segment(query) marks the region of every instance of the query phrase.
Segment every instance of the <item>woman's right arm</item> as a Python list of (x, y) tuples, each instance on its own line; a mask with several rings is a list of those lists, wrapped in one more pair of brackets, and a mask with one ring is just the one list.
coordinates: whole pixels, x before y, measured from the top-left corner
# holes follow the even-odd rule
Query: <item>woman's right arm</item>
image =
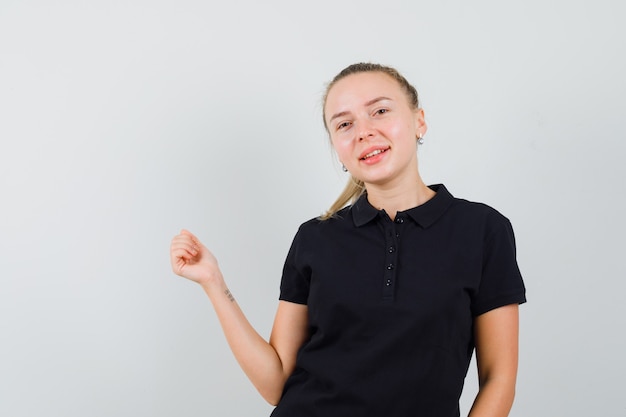
[(194, 235), (184, 229), (180, 234), (173, 238), (170, 253), (173, 270), (176, 274), (196, 282), (202, 286), (211, 301), (230, 347), (239, 364), (258, 391), (270, 404), (276, 405), (280, 399), (286, 379), (293, 371), (298, 350), (308, 336), (307, 306), (283, 301), (279, 303), (269, 343), (257, 333), (248, 321), (226, 285), (215, 257)]

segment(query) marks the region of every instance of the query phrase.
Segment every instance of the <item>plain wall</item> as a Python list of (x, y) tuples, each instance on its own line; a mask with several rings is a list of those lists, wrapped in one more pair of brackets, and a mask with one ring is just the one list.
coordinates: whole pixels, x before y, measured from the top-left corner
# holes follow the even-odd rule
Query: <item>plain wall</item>
[[(622, 23), (625, 7), (621, 1), (329, 1), (299, 2), (277, 1), (1, 1), (0, 6), (0, 361), (0, 416), (264, 416), (271, 411), (247, 380), (230, 353), (206, 296), (199, 287), (171, 273), (168, 254), (170, 239), (183, 227), (194, 231), (218, 257), (233, 293), (257, 330), (268, 337), (277, 303), (282, 264), (298, 225), (328, 208), (347, 180), (330, 149), (321, 121), (321, 97), (326, 83), (343, 67), (357, 61), (373, 61), (396, 66), (419, 90), (430, 127), (418, 155), (425, 182), (444, 183), (455, 196), (490, 204), (512, 220), (517, 238), (519, 263), (526, 282), (529, 302), (521, 308), (520, 367), (516, 402), (510, 416), (625, 416), (626, 326), (624, 248), (626, 202), (624, 198), (626, 32)], [(461, 406), (466, 414), (477, 388), (474, 368), (470, 369)]]

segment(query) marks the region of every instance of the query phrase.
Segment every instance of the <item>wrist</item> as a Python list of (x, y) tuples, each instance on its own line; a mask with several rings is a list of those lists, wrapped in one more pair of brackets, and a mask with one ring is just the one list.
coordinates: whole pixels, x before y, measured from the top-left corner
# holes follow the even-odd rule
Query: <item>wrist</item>
[(217, 273), (211, 275), (204, 280), (200, 282), (200, 284), (204, 291), (211, 297), (217, 293), (222, 293), (228, 289), (221, 273), (217, 272)]
[(216, 306), (223, 303), (230, 301), (230, 303), (234, 303), (235, 299), (233, 295), (228, 288), (224, 282), (220, 285), (213, 285), (203, 286), (205, 292), (215, 307)]

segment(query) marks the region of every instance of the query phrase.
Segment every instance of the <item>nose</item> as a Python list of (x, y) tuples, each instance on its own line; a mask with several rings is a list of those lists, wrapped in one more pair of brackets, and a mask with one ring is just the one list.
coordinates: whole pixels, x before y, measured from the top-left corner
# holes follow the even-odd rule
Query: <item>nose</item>
[(374, 136), (374, 132), (373, 128), (370, 123), (366, 122), (367, 121), (363, 121), (359, 124), (358, 135), (358, 140), (361, 141), (370, 137)]

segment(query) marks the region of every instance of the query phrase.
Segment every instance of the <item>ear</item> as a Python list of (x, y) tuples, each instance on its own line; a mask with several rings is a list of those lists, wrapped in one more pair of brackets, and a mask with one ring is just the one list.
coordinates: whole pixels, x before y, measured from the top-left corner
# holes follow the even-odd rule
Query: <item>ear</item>
[(427, 129), (427, 125), (425, 121), (425, 117), (424, 112), (422, 108), (419, 108), (414, 110), (414, 119), (416, 132), (415, 130), (415, 136), (419, 138), (425, 136)]

